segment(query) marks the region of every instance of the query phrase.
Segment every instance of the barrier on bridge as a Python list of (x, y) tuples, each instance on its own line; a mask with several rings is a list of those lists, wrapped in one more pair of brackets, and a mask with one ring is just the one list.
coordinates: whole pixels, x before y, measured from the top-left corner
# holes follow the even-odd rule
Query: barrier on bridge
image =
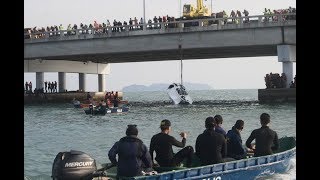
[(25, 43), (39, 42), (47, 40), (66, 40), (83, 39), (105, 37), (115, 37), (133, 35), (142, 35), (158, 33), (172, 33), (193, 31), (216, 30), (230, 29), (245, 28), (251, 28), (271, 26), (277, 26), (290, 25), (293, 21), (292, 25), (295, 25), (296, 17), (296, 13), (292, 14), (280, 14), (251, 16), (241, 17), (217, 18), (210, 18), (204, 19), (176, 21), (170, 22), (152, 23), (135, 25), (113, 26), (101, 28), (74, 29), (70, 30), (50, 31), (31, 33), (32, 29), (30, 28), (25, 28), (25, 32), (24, 36), (25, 40)]

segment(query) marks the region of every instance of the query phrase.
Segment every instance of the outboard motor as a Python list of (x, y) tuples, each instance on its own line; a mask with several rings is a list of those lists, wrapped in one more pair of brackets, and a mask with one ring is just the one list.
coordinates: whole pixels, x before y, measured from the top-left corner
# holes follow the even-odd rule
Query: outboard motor
[(87, 180), (92, 179), (92, 175), (97, 169), (95, 160), (85, 153), (80, 151), (70, 150), (70, 152), (59, 152), (56, 156), (53, 163), (52, 170), (52, 176), (53, 180)]

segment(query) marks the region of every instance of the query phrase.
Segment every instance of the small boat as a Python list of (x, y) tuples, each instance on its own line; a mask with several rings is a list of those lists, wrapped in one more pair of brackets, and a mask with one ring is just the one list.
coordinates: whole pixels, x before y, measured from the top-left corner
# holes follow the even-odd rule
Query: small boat
[(86, 114), (95, 115), (102, 115), (114, 113), (120, 113), (127, 112), (129, 111), (129, 107), (124, 106), (120, 107), (103, 108), (96, 108), (94, 105), (91, 109), (90, 107), (86, 109), (84, 109), (84, 110)]
[[(197, 179), (201, 180), (205, 179), (216, 180), (229, 179), (233, 180), (241, 179), (252, 180), (261, 177), (272, 175), (275, 173), (286, 173), (292, 166), (292, 160), (296, 154), (296, 141), (294, 137), (284, 137), (279, 139), (279, 143), (280, 147), (278, 151), (271, 155), (256, 157), (249, 157), (246, 159), (237, 160), (228, 162), (203, 166), (198, 166), (199, 160), (194, 154), (193, 161), (193, 167), (189, 168), (183, 166), (177, 167), (162, 167), (154, 168), (154, 171), (144, 176), (138, 176), (130, 178), (119, 178), (122, 179), (133, 179), (154, 180), (171, 179), (169, 180), (178, 179), (190, 179), (194, 180)], [(98, 179), (102, 177), (106, 177), (110, 180), (116, 179), (117, 170), (116, 166), (109, 163), (103, 164), (96, 164), (96, 161), (88, 155), (79, 151), (72, 151), (68, 152), (60, 152), (56, 157), (53, 164), (52, 173), (52, 178), (65, 176), (67, 179), (70, 178), (80, 179), (84, 177), (88, 177), (88, 179)], [(103, 168), (97, 169), (97, 165)]]
[[(89, 108), (90, 104), (90, 102), (81, 103), (78, 101), (73, 101), (73, 104), (75, 108)], [(121, 100), (120, 102), (119, 100), (118, 106), (121, 107), (129, 103), (128, 102), (128, 101)], [(115, 105), (112, 103), (108, 103), (109, 108), (110, 107), (112, 107)], [(100, 103), (96, 102), (96, 106), (97, 105)]]

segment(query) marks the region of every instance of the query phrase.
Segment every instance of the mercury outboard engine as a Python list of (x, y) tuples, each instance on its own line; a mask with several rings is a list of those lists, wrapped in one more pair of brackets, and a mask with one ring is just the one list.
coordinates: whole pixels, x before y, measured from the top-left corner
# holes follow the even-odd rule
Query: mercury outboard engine
[(97, 169), (95, 160), (85, 153), (80, 151), (70, 150), (70, 152), (59, 152), (56, 156), (53, 163), (52, 170), (52, 176), (53, 180), (87, 180), (92, 179), (92, 175)]

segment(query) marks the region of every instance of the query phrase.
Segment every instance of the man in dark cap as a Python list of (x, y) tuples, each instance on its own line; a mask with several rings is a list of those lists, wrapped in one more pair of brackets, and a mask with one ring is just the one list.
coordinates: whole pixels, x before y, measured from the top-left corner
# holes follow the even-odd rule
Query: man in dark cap
[[(181, 142), (177, 141), (174, 137), (169, 135), (169, 134), (171, 130), (171, 122), (166, 119), (161, 121), (160, 128), (161, 128), (161, 132), (153, 136), (151, 140), (150, 147), (150, 153), (152, 161), (153, 161), (153, 154), (154, 150), (156, 153), (156, 155), (155, 159), (161, 167), (170, 167), (179, 166), (180, 163), (185, 159), (187, 159), (186, 164), (187, 167), (191, 167), (192, 159), (192, 155), (194, 151), (192, 147), (190, 146), (186, 146), (185, 148), (187, 134), (185, 132), (181, 132), (180, 135), (182, 137), (182, 141)], [(183, 148), (183, 149), (178, 152), (175, 155), (173, 152), (172, 145)]]
[(222, 134), (215, 132), (215, 119), (212, 117), (207, 117), (205, 121), (205, 125), (206, 129), (203, 133), (198, 136), (196, 142), (195, 146), (196, 152), (196, 156), (200, 158), (201, 165), (207, 165), (225, 162), (223, 158), (225, 158), (227, 153), (226, 140), (224, 136)]
[[(249, 148), (254, 150), (254, 155), (255, 157), (268, 155), (273, 154), (273, 151), (278, 150), (279, 146), (279, 143), (277, 133), (269, 128), (270, 119), (270, 115), (266, 113), (261, 113), (260, 118), (261, 128), (253, 130), (246, 142), (246, 146)], [(251, 142), (255, 139), (256, 145), (255, 143), (255, 147), (251, 145)]]
[(228, 157), (231, 157), (238, 160), (241, 159), (246, 158), (247, 153), (242, 144), (242, 141), (240, 132), (243, 130), (244, 126), (244, 121), (242, 120), (237, 120), (235, 124), (232, 128), (232, 129), (228, 131), (227, 136), (227, 153)]
[[(130, 177), (143, 175), (143, 171), (151, 171), (152, 165), (151, 157), (147, 148), (143, 143), (137, 136), (138, 132), (136, 125), (128, 125), (126, 132), (126, 136), (122, 138), (117, 142), (113, 146), (110, 150), (108, 154), (109, 160), (110, 158), (111, 163), (117, 165), (117, 177)], [(117, 162), (116, 155), (118, 153), (118, 160)]]

